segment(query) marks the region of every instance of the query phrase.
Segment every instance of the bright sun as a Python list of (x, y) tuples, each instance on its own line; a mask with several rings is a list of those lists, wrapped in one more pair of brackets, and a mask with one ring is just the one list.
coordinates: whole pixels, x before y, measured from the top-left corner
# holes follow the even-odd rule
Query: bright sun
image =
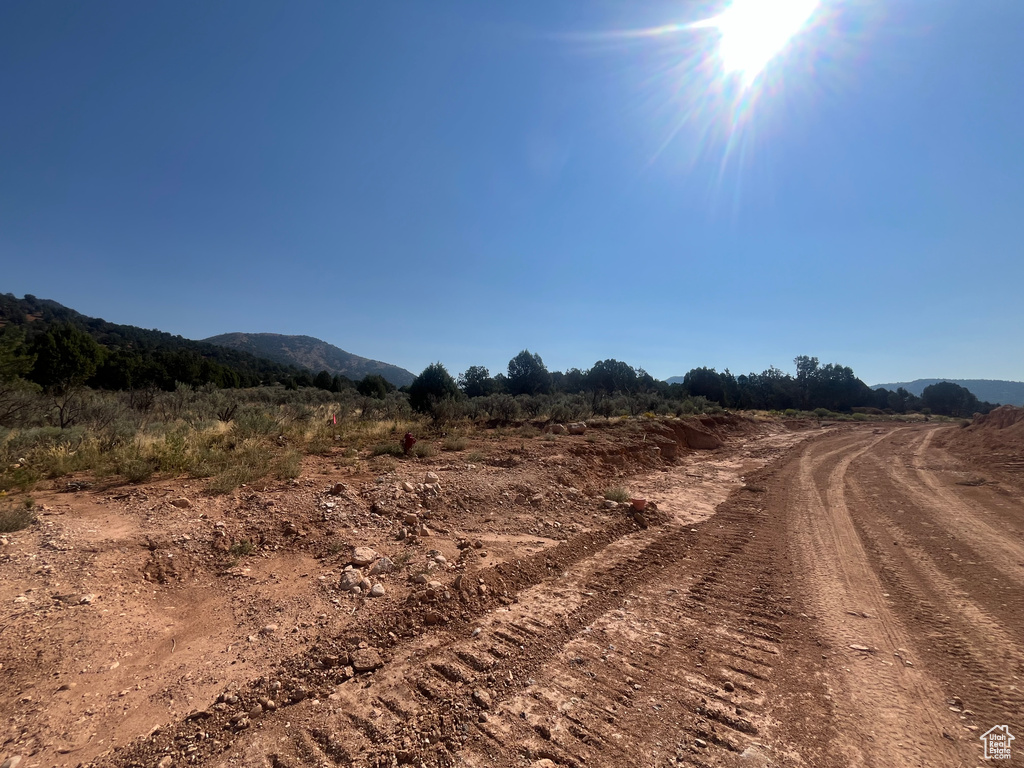
[(747, 85), (753, 82), (769, 62), (804, 25), (817, 7), (819, 0), (735, 0), (719, 16), (691, 25), (691, 27), (716, 28), (721, 36), (719, 52), (726, 72), (740, 74)]

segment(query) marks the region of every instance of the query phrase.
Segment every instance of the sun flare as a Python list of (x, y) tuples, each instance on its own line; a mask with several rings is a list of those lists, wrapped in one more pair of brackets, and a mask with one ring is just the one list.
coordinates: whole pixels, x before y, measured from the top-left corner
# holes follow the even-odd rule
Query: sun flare
[(739, 74), (747, 85), (752, 83), (768, 64), (805, 25), (819, 4), (819, 0), (734, 0), (727, 9), (718, 16), (697, 23), (690, 26), (717, 29), (720, 35), (719, 54), (726, 72)]

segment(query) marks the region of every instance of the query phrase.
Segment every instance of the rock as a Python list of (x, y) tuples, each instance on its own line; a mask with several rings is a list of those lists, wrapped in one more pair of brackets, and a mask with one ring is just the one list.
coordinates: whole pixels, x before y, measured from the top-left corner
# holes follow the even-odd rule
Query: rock
[(475, 549), (479, 550), (483, 548), (483, 544), (481, 540), (478, 539), (473, 541), (472, 546)]
[(567, 427), (569, 434), (574, 435), (581, 435), (585, 434), (587, 427), (586, 422), (576, 422), (574, 423), (570, 423)]
[(438, 590), (442, 589), (443, 585), (440, 581), (428, 581), (427, 586), (429, 589)]
[(530, 498), (530, 504), (533, 506), (539, 506), (544, 503), (544, 499), (543, 494), (538, 493), (534, 495)]
[(188, 509), (193, 506), (190, 500), (184, 497), (180, 497), (170, 501), (170, 504), (175, 507), (184, 509)]
[(443, 615), (435, 611), (428, 611), (424, 613), (423, 618), (424, 624), (431, 626), (439, 625), (444, 623), (444, 619)]
[(475, 689), (472, 694), (472, 699), (477, 705), (483, 709), (490, 709), (492, 702), (490, 695), (483, 689)]
[(608, 499), (603, 502), (603, 507), (606, 509), (614, 509), (618, 507), (618, 503), (612, 500)]
[(411, 581), (415, 584), (426, 584), (428, 580), (425, 574), (421, 573), (415, 575), (411, 577)]
[(263, 708), (261, 704), (257, 703), (248, 711), (248, 716), (252, 719), (257, 719), (263, 712)]
[(723, 688), (727, 692), (735, 692), (735, 687), (733, 683), (729, 681), (724, 683)]
[(649, 525), (646, 518), (642, 513), (638, 512), (633, 512), (633, 518), (634, 522), (642, 529), (647, 529)]
[(549, 432), (553, 434), (560, 435), (565, 434), (567, 430), (565, 426), (561, 424), (554, 424), (549, 428)]
[(857, 644), (852, 644), (848, 646), (855, 651), (864, 652), (870, 652), (870, 648), (866, 646)]
[(383, 666), (383, 662), (379, 653), (375, 648), (362, 648), (351, 652), (351, 665), (355, 673), (368, 672), (379, 668)]
[(0, 768), (17, 768), (23, 759), (21, 755), (13, 755), (5, 760), (1, 765), (0, 763)]
[(346, 486), (342, 483), (337, 483), (331, 487), (329, 491), (330, 494), (336, 496), (344, 495), (348, 490)]
[(278, 631), (279, 628), (277, 624), (272, 623), (266, 625), (259, 630), (259, 634), (266, 636), (271, 635)]
[(425, 485), (429, 485), (438, 483), (440, 478), (437, 474), (431, 471), (426, 473), (424, 483)]
[(369, 579), (364, 577), (358, 584), (359, 589), (363, 592), (368, 592), (372, 588), (372, 584)]
[[(171, 755), (165, 755), (156, 764), (157, 768), (170, 768), (173, 764), (173, 759)], [(6, 766), (6, 762), (4, 765)]]
[(424, 537), (430, 536), (430, 531), (428, 527), (424, 524), (420, 524), (415, 527), (415, 532), (417, 536)]
[(403, 517), (403, 524), (407, 526), (414, 527), (419, 524), (420, 521), (419, 516), (413, 513), (406, 513)]
[(294, 522), (287, 521), (282, 524), (282, 530), (285, 535), (296, 536), (300, 535), (300, 530)]
[(411, 493), (415, 491), (415, 488), (413, 484), (405, 480), (401, 485), (402, 490), (407, 493)]
[(339, 588), (345, 591), (351, 590), (359, 585), (363, 578), (363, 574), (359, 569), (354, 569), (349, 571), (345, 571), (342, 575), (339, 584)]
[(395, 563), (385, 556), (377, 561), (369, 571), (369, 575), (373, 576), (390, 573), (395, 569)]
[(361, 567), (369, 565), (375, 561), (378, 557), (377, 552), (368, 547), (355, 547), (350, 558), (350, 562), (357, 567)]
[(705, 748), (707, 747), (707, 742), (699, 738), (695, 738), (694, 742), (698, 747)]
[(532, 762), (530, 768), (557, 768), (557, 765), (551, 759), (546, 758), (545, 758)]
[(369, 594), (372, 597), (380, 597), (385, 594), (385, 590), (383, 585), (379, 583), (375, 583), (372, 587)]

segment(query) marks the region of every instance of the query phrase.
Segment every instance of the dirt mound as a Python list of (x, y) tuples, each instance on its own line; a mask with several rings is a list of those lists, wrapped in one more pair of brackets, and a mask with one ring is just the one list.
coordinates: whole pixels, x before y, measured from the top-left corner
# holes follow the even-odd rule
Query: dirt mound
[(1004, 405), (984, 415), (978, 415), (966, 428), (949, 430), (938, 438), (938, 443), (968, 462), (986, 470), (1019, 472), (1024, 466), (1024, 408)]
[(1008, 405), (1003, 405), (986, 414), (976, 416), (974, 420), (968, 429), (975, 430), (1002, 430), (1021, 425), (1020, 431), (1024, 435), (1024, 408)]

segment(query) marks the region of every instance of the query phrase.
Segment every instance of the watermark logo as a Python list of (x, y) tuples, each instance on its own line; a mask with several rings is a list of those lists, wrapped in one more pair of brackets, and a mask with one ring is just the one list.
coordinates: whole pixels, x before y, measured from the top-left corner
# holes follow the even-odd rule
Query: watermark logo
[(984, 742), (984, 760), (1007, 760), (1011, 758), (1011, 743), (1015, 738), (1011, 733), (1007, 725), (999, 725), (991, 728), (979, 738)]

